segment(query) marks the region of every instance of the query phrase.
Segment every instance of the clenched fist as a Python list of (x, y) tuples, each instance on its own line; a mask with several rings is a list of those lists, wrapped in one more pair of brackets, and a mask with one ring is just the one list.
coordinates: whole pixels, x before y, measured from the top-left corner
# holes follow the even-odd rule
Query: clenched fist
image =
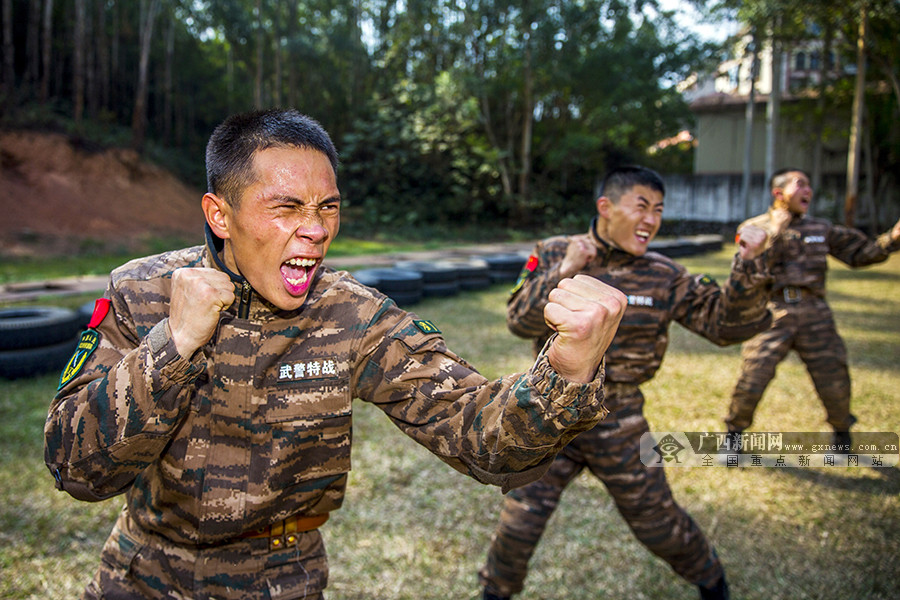
[(768, 236), (765, 230), (757, 226), (749, 225), (740, 230), (739, 235), (739, 254), (743, 260), (752, 260), (762, 254), (766, 247), (766, 243)]
[(169, 325), (178, 353), (189, 359), (197, 349), (210, 340), (216, 330), (220, 313), (229, 307), (235, 300), (234, 285), (228, 275), (218, 270), (207, 268), (183, 268), (173, 271), (169, 321)]
[(557, 287), (550, 292), (544, 311), (545, 322), (559, 334), (546, 353), (550, 363), (559, 375), (572, 382), (586, 383), (592, 380), (603, 357), (614, 337), (627, 305), (627, 298), (621, 291), (587, 275), (579, 274), (573, 278), (561, 280)]

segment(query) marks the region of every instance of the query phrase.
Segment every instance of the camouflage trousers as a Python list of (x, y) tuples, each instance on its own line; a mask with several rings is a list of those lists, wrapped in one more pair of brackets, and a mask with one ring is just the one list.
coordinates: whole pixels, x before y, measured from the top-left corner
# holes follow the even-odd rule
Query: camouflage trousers
[(847, 431), (856, 420), (850, 412), (851, 385), (845, 346), (837, 331), (831, 310), (824, 299), (809, 295), (796, 304), (787, 304), (781, 297), (769, 304), (774, 318), (770, 329), (759, 334), (743, 344), (741, 370), (725, 422), (729, 430), (742, 431), (751, 425), (756, 408), (766, 388), (775, 375), (777, 365), (786, 357), (790, 350), (795, 350), (804, 363), (827, 413), (827, 422), (837, 431)]
[[(637, 386), (608, 384), (606, 405), (610, 410), (609, 416), (596, 427), (579, 435), (556, 457), (549, 470), (540, 480), (509, 492), (505, 498), (498, 526), (493, 535), (486, 562), (479, 572), (480, 584), (496, 595), (509, 596), (522, 591), (530, 559), (565, 487), (586, 468), (604, 484), (621, 514), (639, 541), (652, 552), (670, 564), (677, 574), (693, 584), (713, 586), (724, 574), (721, 563), (703, 533), (690, 516), (675, 502), (662, 468), (645, 466), (640, 458), (640, 438), (649, 428), (642, 411), (644, 398)], [(597, 549), (603, 548), (604, 540), (598, 536)]]
[(120, 515), (102, 551), (100, 568), (83, 594), (83, 599), (191, 599), (202, 600), (223, 599), (283, 600), (292, 599), (320, 600), (327, 582), (328, 566), (322, 538), (318, 530), (297, 534), (293, 545), (276, 550), (270, 550), (268, 538), (238, 540), (220, 545), (194, 546), (175, 544), (166, 538), (144, 530), (135, 524), (125, 510)]

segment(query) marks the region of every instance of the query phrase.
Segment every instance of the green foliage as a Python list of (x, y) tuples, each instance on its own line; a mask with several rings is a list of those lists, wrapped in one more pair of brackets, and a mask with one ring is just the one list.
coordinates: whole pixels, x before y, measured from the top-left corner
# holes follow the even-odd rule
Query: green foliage
[[(660, 11), (656, 3), (639, 0), (531, 1), (521, 5), (503, 0), (411, 0), (401, 3), (385, 0), (285, 2), (270, 0), (163, 0), (151, 47), (146, 154), (196, 186), (203, 185), (203, 152), (209, 133), (229, 113), (254, 108), (291, 105), (319, 120), (337, 141), (344, 165), (341, 180), (350, 201), (364, 207), (365, 221), (375, 228), (386, 223), (425, 226), (441, 223), (528, 227), (550, 220), (580, 218), (571, 207), (589, 199), (604, 170), (620, 162), (649, 162), (665, 170), (688, 170), (689, 156), (648, 158), (646, 151), (655, 141), (675, 135), (689, 123), (689, 112), (672, 85), (702, 56), (702, 46), (675, 26), (671, 13)], [(121, 145), (130, 144), (139, 50), (139, 3), (92, 3), (87, 25), (97, 49), (88, 54), (85, 118), (77, 125), (84, 136)], [(47, 111), (72, 116), (75, 82), (71, 47), (58, 43), (53, 58)], [(17, 26), (15, 93), (7, 93), (8, 103), (19, 106), (39, 101), (39, 83), (27, 77), (26, 30)], [(54, 5), (53, 31), (61, 41), (73, 39), (72, 9), (59, 2)], [(15, 23), (26, 24), (26, 1), (14, 3)], [(41, 122), (44, 115), (21, 112), (22, 122)], [(165, 79), (171, 54), (171, 85)]]

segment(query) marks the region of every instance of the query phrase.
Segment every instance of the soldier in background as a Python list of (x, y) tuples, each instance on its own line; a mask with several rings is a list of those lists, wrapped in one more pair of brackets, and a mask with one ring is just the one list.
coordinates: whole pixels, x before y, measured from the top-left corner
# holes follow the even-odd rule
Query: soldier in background
[(668, 328), (672, 320), (719, 345), (737, 343), (768, 327), (772, 318), (766, 307), (769, 278), (763, 256), (766, 234), (759, 228), (746, 229), (728, 281), (721, 288), (707, 276), (692, 276), (679, 264), (647, 248), (661, 226), (665, 188), (658, 174), (643, 167), (623, 167), (607, 174), (596, 207), (597, 212), (586, 234), (552, 238), (539, 242), (508, 302), (508, 327), (517, 336), (532, 338), (537, 352), (552, 333), (540, 317), (552, 289), (563, 279), (580, 273), (615, 286), (626, 294), (629, 304), (609, 351), (607, 361), (606, 402), (611, 414), (599, 425), (575, 438), (557, 457), (542, 479), (507, 494), (486, 562), (479, 574), (484, 599), (504, 599), (522, 590), (530, 558), (566, 486), (585, 468), (604, 483), (621, 513), (641, 543), (669, 563), (680, 576), (699, 587), (703, 598), (728, 598), (725, 573), (715, 551), (694, 521), (674, 500), (662, 467), (645, 467), (640, 458), (640, 438), (649, 428), (643, 414), (643, 397), (638, 385), (652, 378), (660, 366), (668, 341)]
[(769, 234), (772, 275), (774, 280), (770, 306), (774, 319), (771, 328), (748, 341), (742, 346), (742, 366), (725, 422), (730, 435), (729, 446), (740, 448), (740, 433), (751, 425), (755, 410), (778, 365), (793, 348), (805, 364), (827, 413), (827, 421), (834, 431), (834, 444), (842, 451), (850, 451), (850, 428), (856, 420), (850, 411), (851, 387), (845, 346), (837, 331), (831, 310), (824, 297), (828, 254), (854, 268), (885, 261), (891, 253), (900, 248), (900, 221), (888, 232), (871, 241), (861, 231), (807, 216), (813, 194), (807, 173), (797, 168), (785, 168), (774, 173), (769, 183), (773, 201), (768, 212), (748, 220), (737, 229), (740, 237), (748, 226), (763, 228)]
[(586, 276), (560, 281), (546, 309), (547, 324), (558, 333), (528, 372), (490, 382), (447, 348), (436, 326), (398, 308), (390, 299), (321, 263), (339, 227), (340, 197), (336, 182), (337, 154), (326, 132), (316, 122), (294, 111), (268, 111), (232, 116), (215, 130), (207, 148), (208, 192), (201, 201), (207, 221), (207, 244), (135, 260), (115, 270), (73, 357), (64, 372), (45, 425), (45, 459), (60, 488), (78, 499), (95, 501), (125, 493), (126, 504), (102, 552), (101, 567), (85, 592), (85, 598), (322, 598), (329, 572), (320, 527), (341, 504), (350, 464), (352, 399), (374, 402), (405, 433), (453, 467), (479, 481), (509, 488), (540, 477), (559, 448), (604, 417), (601, 361), (626, 305), (622, 293)]

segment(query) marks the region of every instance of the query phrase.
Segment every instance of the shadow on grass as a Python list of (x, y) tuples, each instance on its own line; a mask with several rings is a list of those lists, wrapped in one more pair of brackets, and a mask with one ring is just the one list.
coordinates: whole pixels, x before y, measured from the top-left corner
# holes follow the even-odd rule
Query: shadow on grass
[(867, 476), (849, 477), (843, 473), (802, 468), (771, 469), (770, 471), (776, 471), (779, 476), (793, 478), (832, 489), (871, 495), (886, 495), (893, 496), (900, 495), (900, 469), (893, 467), (876, 468), (872, 467), (864, 467), (864, 472), (877, 475), (877, 478)]

